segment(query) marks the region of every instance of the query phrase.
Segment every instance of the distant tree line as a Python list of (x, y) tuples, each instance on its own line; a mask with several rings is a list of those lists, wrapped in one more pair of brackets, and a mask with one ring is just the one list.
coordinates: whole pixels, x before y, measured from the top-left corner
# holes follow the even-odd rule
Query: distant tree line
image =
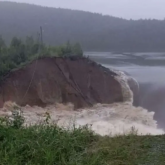
[(145, 51), (150, 52), (165, 51), (165, 20), (146, 19), (144, 20), (128, 20), (120, 18), (116, 18), (111, 16), (105, 16), (100, 14), (80, 11), (53, 8), (43, 7), (39, 6), (20, 3), (4, 2), (0, 2), (0, 34), (2, 34), (5, 39), (7, 44), (9, 44), (13, 36), (24, 38), (28, 35), (36, 36), (37, 30), (38, 32), (38, 27), (43, 26), (43, 37), (46, 44), (53, 45), (60, 45), (64, 43), (68, 40), (71, 42), (79, 42), (85, 51), (105, 51), (132, 52), (130, 51), (139, 52), (143, 52)]
[(72, 44), (68, 41), (66, 44), (59, 46), (47, 46), (36, 40), (35, 41), (33, 37), (26, 37), (25, 41), (22, 40), (16, 37), (14, 37), (9, 45), (6, 45), (6, 44), (3, 38), (0, 35), (0, 81), (3, 80), (4, 76), (9, 73), (12, 69), (18, 68), (19, 66), (24, 64), (37, 58), (39, 58), (49, 56), (63, 57), (70, 56), (83, 56), (83, 52), (79, 43)]

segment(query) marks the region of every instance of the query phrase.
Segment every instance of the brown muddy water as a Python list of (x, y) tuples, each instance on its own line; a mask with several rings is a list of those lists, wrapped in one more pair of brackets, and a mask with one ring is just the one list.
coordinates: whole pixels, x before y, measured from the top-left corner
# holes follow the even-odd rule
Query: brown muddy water
[(151, 52), (145, 53), (121, 53), (99, 52), (85, 52), (85, 55), (90, 57), (90, 58), (108, 68), (114, 68), (123, 71), (129, 75), (136, 79), (139, 84), (140, 89), (138, 98), (134, 105), (136, 106), (140, 106), (146, 109), (151, 112), (151, 111), (155, 112), (154, 119), (158, 122), (158, 126), (161, 128), (165, 129), (165, 53), (155, 53)]
[[(73, 129), (73, 127), (78, 127), (88, 125), (95, 133), (103, 136), (106, 135), (112, 136), (124, 134), (135, 133), (139, 135), (148, 135), (146, 134), (157, 135), (164, 134), (165, 122), (165, 77), (165, 53), (143, 53), (131, 54), (127, 53), (121, 54), (116, 54), (104, 52), (86, 52), (85, 55), (90, 57), (90, 58), (106, 67), (111, 69), (111, 68), (122, 71), (136, 79), (139, 84), (139, 95), (136, 102), (133, 104), (132, 95), (130, 91), (129, 87), (126, 82), (127, 81), (125, 76), (121, 74), (122, 81), (124, 78), (124, 84), (122, 84), (123, 91), (127, 91), (124, 94), (127, 98), (124, 103), (118, 103), (107, 105), (98, 104), (91, 108), (86, 108), (75, 111), (73, 105), (71, 104), (64, 105), (60, 104), (51, 105), (44, 108), (39, 107), (35, 106), (31, 107), (27, 105), (27, 106), (21, 108), (23, 115), (25, 118), (25, 125), (29, 125), (40, 124), (45, 122), (48, 116), (50, 116), (49, 123), (53, 123), (65, 129)], [(11, 116), (11, 110), (13, 106), (13, 103), (6, 103), (5, 107), (0, 110), (0, 116)], [(118, 77), (118, 78), (120, 82), (120, 77)]]

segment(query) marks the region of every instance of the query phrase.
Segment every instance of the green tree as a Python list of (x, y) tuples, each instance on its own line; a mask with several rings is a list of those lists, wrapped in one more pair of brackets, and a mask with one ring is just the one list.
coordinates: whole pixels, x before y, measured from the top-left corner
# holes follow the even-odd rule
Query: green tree
[(39, 42), (35, 41), (34, 41), (33, 37), (26, 37), (25, 41), (22, 40), (16, 37), (14, 37), (9, 45), (10, 46), (5, 46), (5, 43), (1, 36), (0, 38), (0, 82), (2, 81), (6, 74), (7, 74), (13, 69), (18, 67), (23, 63), (27, 63), (25, 62), (31, 61), (39, 57), (53, 56), (60, 57), (67, 56), (71, 56), (75, 55), (78, 56), (82, 56), (83, 54), (80, 44), (76, 43), (77, 44), (73, 45), (68, 41), (65, 45), (57, 46), (50, 46), (42, 45), (42, 48)]
[(19, 39), (16, 37), (14, 37), (11, 42), (9, 50), (10, 50), (10, 54), (12, 54), (11, 58), (17, 65), (21, 64), (21, 63), (26, 61), (27, 60), (27, 56), (25, 46), (23, 42)]
[(74, 54), (75, 55), (79, 56), (83, 56), (83, 51), (80, 44), (78, 43), (77, 43), (73, 46), (73, 50), (72, 50)]
[(11, 40), (10, 47), (19, 48), (22, 43), (21, 39), (19, 39), (16, 37), (15, 37)]
[(1, 35), (0, 38), (0, 50), (5, 47), (6, 47), (5, 41), (3, 39)]
[(69, 57), (72, 53), (72, 47), (70, 43), (70, 41), (68, 41), (66, 45), (66, 53)]

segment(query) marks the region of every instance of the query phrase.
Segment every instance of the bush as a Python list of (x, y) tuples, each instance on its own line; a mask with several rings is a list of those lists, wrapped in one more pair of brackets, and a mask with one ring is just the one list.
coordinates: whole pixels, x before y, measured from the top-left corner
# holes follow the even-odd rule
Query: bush
[(105, 137), (101, 137), (92, 133), (87, 126), (79, 128), (75, 128), (71, 131), (60, 128), (56, 125), (51, 125), (47, 122), (44, 124), (27, 127), (22, 127), (22, 119), (21, 115), (17, 113), (17, 114), (13, 116), (15, 121), (10, 124), (5, 123), (10, 123), (10, 119), (6, 118), (1, 118), (0, 127), (0, 165), (112, 165), (143, 165), (148, 164), (163, 165), (165, 161), (165, 154), (164, 150), (165, 146), (165, 135), (159, 136), (139, 136), (132, 134), (127, 136)]
[(25, 164), (34, 165), (40, 164), (41, 165), (61, 165), (68, 164), (66, 165), (81, 164), (88, 164), (88, 160), (92, 158), (93, 162), (95, 158), (93, 155), (93, 158), (87, 154), (87, 149), (96, 139), (92, 133), (85, 127), (78, 129), (75, 128), (74, 130), (69, 132), (58, 127), (54, 125), (55, 126), (46, 125), (34, 126), (26, 128), (15, 129), (15, 128), (11, 126), (5, 127), (2, 125), (0, 125), (0, 157), (1, 159), (0, 164), (19, 165)]
[(16, 105), (13, 105), (11, 111), (12, 115), (10, 117), (0, 118), (0, 123), (1, 125), (13, 128), (18, 129), (22, 128), (23, 125), (25, 120), (24, 118), (20, 107)]
[(37, 58), (48, 56), (66, 57), (67, 56), (83, 56), (83, 52), (80, 45), (77, 43), (72, 45), (68, 41), (67, 44), (60, 46), (47, 46), (43, 44), (41, 44), (37, 41), (36, 41), (31, 37), (27, 37), (25, 41), (25, 42), (20, 39), (16, 37), (13, 38), (9, 46), (7, 46), (2, 38), (1, 36), (0, 39), (0, 83), (6, 75), (13, 69), (18, 68), (23, 62), (24, 64)]

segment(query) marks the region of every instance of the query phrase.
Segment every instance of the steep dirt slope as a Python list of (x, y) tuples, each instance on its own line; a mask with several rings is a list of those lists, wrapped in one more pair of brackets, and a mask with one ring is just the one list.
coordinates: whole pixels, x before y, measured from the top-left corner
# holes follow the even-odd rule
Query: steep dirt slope
[(40, 59), (29, 64), (20, 69), (11, 72), (0, 86), (0, 106), (1, 108), (6, 101), (11, 101), (15, 102), (19, 105), (23, 106), (27, 104), (31, 105), (45, 106), (49, 104), (58, 103), (66, 103), (70, 102), (74, 104), (76, 108), (91, 106), (97, 103), (107, 103), (122, 102), (123, 98), (121, 86), (117, 80), (113, 77), (117, 74), (93, 62), (86, 58), (51, 58), (49, 57)]

